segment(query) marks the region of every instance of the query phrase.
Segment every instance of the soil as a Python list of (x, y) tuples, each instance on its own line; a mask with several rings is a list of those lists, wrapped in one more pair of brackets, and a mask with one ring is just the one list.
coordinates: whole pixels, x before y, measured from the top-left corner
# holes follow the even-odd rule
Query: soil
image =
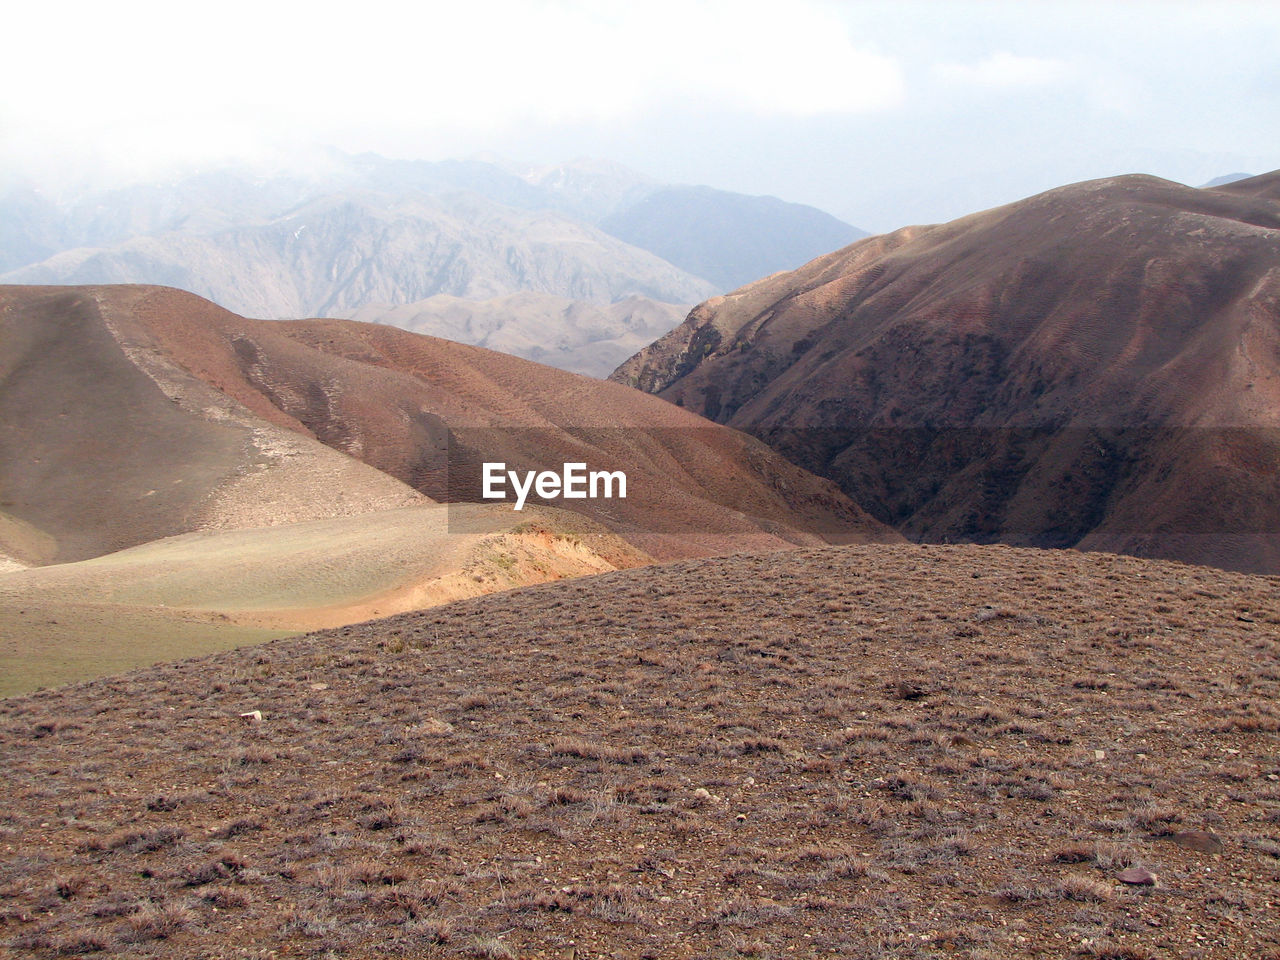
[(1113, 555), (1000, 547), (881, 545), (825, 548), (680, 562), (537, 586), (0, 702), (0, 847), (0, 941), (21, 955), (175, 957), (972, 957), (1280, 957), (1280, 580)]

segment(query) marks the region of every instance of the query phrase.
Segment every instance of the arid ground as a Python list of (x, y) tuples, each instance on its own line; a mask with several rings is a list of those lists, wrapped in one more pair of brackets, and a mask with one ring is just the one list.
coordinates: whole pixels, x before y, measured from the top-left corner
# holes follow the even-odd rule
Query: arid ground
[(537, 586), (0, 702), (0, 943), (16, 956), (247, 957), (964, 957), (1250, 958), (1280, 956), (1280, 580), (1130, 557), (1005, 547), (872, 545), (684, 561)]

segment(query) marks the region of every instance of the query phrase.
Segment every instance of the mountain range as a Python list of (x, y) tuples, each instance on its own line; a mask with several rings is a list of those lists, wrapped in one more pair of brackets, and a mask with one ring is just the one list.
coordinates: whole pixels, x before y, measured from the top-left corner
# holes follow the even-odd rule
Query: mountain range
[(1071, 185), (943, 225), (908, 228), (860, 241), (791, 272), (767, 278), (699, 305), (681, 326), (622, 365), (613, 378), (760, 437), (797, 463), (837, 481), (853, 499), (915, 540), (991, 542), (1118, 551), (1269, 573), (1280, 571), (1280, 238), (1280, 173), (1272, 173), (1200, 190), (1146, 176), (1128, 176)]
[[(152, 283), (188, 289), (246, 315), (265, 317), (349, 316), (381, 304), (389, 317), (404, 317), (403, 307), (440, 295), (479, 301), (534, 292), (605, 307), (640, 296), (679, 310), (763, 273), (796, 266), (860, 235), (860, 231), (810, 207), (711, 189), (665, 186), (614, 164), (592, 161), (526, 168), (486, 161), (394, 161), (372, 155), (348, 156), (334, 152), (318, 172), (265, 177), (234, 169), (213, 170), (173, 182), (102, 191), (56, 202), (30, 189), (13, 189), (0, 200), (0, 282), (27, 284)], [(505, 310), (512, 344), (580, 339), (582, 327), (546, 325), (554, 319), (544, 308), (525, 318), (510, 315), (511, 302), (478, 310)], [(528, 358), (575, 364), (583, 348), (583, 372), (607, 373), (588, 340)], [(414, 311), (415, 328), (429, 333), (457, 332), (455, 327), (429, 327), (425, 308)], [(603, 338), (610, 341), (622, 332), (614, 322)], [(614, 365), (624, 358), (605, 348)]]
[[(146, 285), (0, 286), (0, 948), (5, 956), (580, 957), (1265, 957), (1276, 955), (1280, 802), (1280, 585), (1279, 570), (1280, 172), (1200, 191), (1139, 175), (1074, 185), (954, 222), (871, 237), (708, 301), (605, 381), (384, 324), (344, 319), (248, 319), (184, 290)], [(437, 322), (492, 342), (579, 356), (637, 333), (654, 307), (640, 297), (594, 305), (527, 291), (482, 304), (438, 296), (397, 308), (400, 323)], [(523, 508), (484, 493), (490, 462), (528, 476), (575, 462), (627, 476), (627, 496), (572, 500), (543, 489)], [(550, 189), (598, 213), (629, 193), (615, 170), (594, 168), (493, 179), (511, 192)], [(469, 194), (466, 202), (549, 225), (579, 222)], [(515, 312), (570, 331), (523, 341)]]

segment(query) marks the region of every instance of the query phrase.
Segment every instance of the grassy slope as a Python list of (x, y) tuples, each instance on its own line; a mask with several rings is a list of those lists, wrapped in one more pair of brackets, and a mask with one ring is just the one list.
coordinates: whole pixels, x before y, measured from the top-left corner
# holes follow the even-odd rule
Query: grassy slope
[(311, 629), (351, 623), (511, 587), (643, 563), (649, 558), (587, 522), (559, 511), (530, 509), (517, 516), (507, 506), (428, 505), (359, 516), (251, 529), (184, 534), (83, 562), (0, 574), (0, 697), (167, 660), (196, 655)]

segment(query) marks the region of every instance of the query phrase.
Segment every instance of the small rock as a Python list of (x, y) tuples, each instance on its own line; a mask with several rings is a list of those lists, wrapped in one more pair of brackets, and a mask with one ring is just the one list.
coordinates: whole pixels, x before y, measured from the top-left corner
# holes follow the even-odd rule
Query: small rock
[(241, 719), (251, 722), (262, 722), (263, 716), (260, 710), (252, 710), (239, 715)]
[(408, 728), (407, 732), (428, 736), (446, 736), (453, 733), (455, 728), (451, 723), (435, 718), (428, 718), (414, 727)]
[(1223, 851), (1224, 845), (1221, 839), (1208, 831), (1196, 830), (1168, 834), (1166, 838), (1183, 848), (1200, 852), (1216, 854)]
[(709, 801), (713, 798), (708, 789), (699, 787), (694, 792), (694, 797), (705, 801)]
[(1120, 872), (1117, 876), (1117, 880), (1127, 885), (1146, 886), (1154, 886), (1158, 880), (1157, 875), (1140, 866), (1132, 866)]
[(309, 688), (314, 691), (323, 691), (328, 689), (329, 685), (327, 683), (320, 682), (316, 683), (312, 683)]
[(1095, 760), (1103, 760), (1106, 756), (1106, 751), (1098, 749), (1094, 751), (1094, 756)]
[(909, 701), (922, 699), (928, 694), (920, 685), (906, 680), (899, 680), (890, 686), (890, 693), (895, 699)]

